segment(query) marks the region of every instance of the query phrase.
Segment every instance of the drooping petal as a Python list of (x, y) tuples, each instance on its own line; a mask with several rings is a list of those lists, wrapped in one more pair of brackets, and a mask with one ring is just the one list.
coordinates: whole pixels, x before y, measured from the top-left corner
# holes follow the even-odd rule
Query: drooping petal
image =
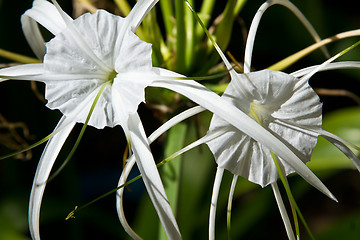
[[(183, 95), (219, 116), (238, 129), (258, 142), (267, 147), (278, 156), (280, 157), (294, 170), (308, 182), (320, 191), (331, 198), (336, 199), (320, 180), (308, 169), (301, 159), (280, 140), (253, 120), (253, 119), (227, 101), (197, 82), (189, 80), (184, 81), (174, 80), (171, 81), (167, 80), (159, 80), (154, 82), (150, 85), (153, 86), (167, 88)], [(157, 69), (160, 75), (178, 77), (179, 75), (163, 69)]]
[(63, 145), (74, 126), (75, 122), (71, 121), (64, 116), (60, 121), (55, 129), (59, 128), (63, 128), (63, 130), (59, 131), (53, 138), (49, 140), (43, 152), (38, 165), (34, 179), (33, 186), (31, 192), (29, 204), (29, 223), (30, 231), (31, 235), (34, 240), (40, 240), (39, 226), (40, 210), (43, 195), (48, 178), (55, 161)]
[(229, 192), (228, 202), (227, 207), (227, 226), (229, 232), (230, 230), (231, 220), (232, 202), (234, 195), (235, 189), (237, 182), (238, 177), (237, 175), (233, 175), (233, 177), (231, 185)]
[(219, 193), (220, 188), (223, 175), (224, 169), (220, 167), (217, 168), (217, 169), (215, 178), (213, 186), (213, 190), (212, 195), (210, 208), (209, 225), (209, 240), (214, 240), (215, 238), (215, 228), (216, 212), (217, 204)]
[[(58, 34), (66, 28), (65, 23), (53, 4), (45, 0), (35, 0), (33, 3), (33, 7), (25, 12), (21, 17), (21, 21), (24, 34), (29, 44), (36, 56), (41, 60), (45, 54), (46, 50), (45, 49), (44, 40), (40, 31), (37, 23), (41, 24), (44, 27), (54, 35)], [(67, 18), (71, 19), (71, 17), (67, 15)]]
[[(185, 111), (170, 119), (166, 123), (161, 126), (148, 137), (149, 145), (169, 129), (176, 124), (200, 112), (204, 111), (203, 107), (197, 106)], [(123, 209), (124, 208), (123, 203), (123, 196), (124, 188), (120, 188), (117, 192), (116, 197), (116, 204), (118, 215), (120, 221), (124, 227), (125, 231), (134, 239), (141, 239), (132, 229), (129, 225), (126, 219)], [(127, 163), (124, 168), (119, 180), (118, 187), (124, 184), (127, 180), (129, 174), (131, 170), (135, 163), (135, 158), (133, 154), (127, 161)]]
[(128, 121), (129, 136), (131, 143), (132, 149), (136, 158), (136, 162), (141, 174), (148, 193), (157, 212), (163, 227), (169, 239), (181, 239), (181, 235), (176, 221), (170, 205), (168, 200), (157, 169), (156, 165), (149, 147), (149, 143), (146, 136), (139, 117), (136, 112), (135, 114), (130, 114)]
[[(320, 41), (320, 38), (315, 30), (310, 23), (297, 7), (287, 0), (268, 0), (259, 8), (256, 14), (253, 19), (252, 23), (250, 27), (248, 37), (246, 43), (245, 53), (244, 68), (244, 73), (249, 73), (251, 68), (251, 62), (253, 47), (258, 26), (261, 18), (265, 11), (271, 6), (277, 4), (285, 6), (295, 14), (314, 38), (316, 42)], [(326, 56), (328, 57), (328, 52), (324, 51)]]
[[(116, 191), (116, 206), (119, 219), (124, 229), (129, 235), (132, 239), (137, 240), (141, 240), (141, 237), (138, 236), (135, 231), (132, 230), (126, 219), (124, 211), (123, 201), (124, 187), (123, 187)], [(127, 162), (123, 170), (118, 183), (118, 187), (121, 186), (126, 183), (126, 181), (130, 173), (130, 172), (135, 164), (136, 160), (133, 154), (127, 161)]]
[(359, 151), (360, 151), (360, 148), (345, 140), (333, 134), (322, 129), (315, 130), (314, 128), (314, 132), (315, 131), (330, 142), (335, 146), (349, 158), (353, 163), (359, 172), (360, 172), (360, 161), (359, 157), (350, 150), (347, 146), (347, 145), (354, 148)]
[(279, 189), (276, 182), (275, 182), (271, 184), (271, 185), (276, 201), (282, 218), (284, 223), (285, 227), (289, 240), (295, 240), (295, 236), (293, 231), (292, 228), (291, 223), (288, 216), (287, 212), (282, 199)]

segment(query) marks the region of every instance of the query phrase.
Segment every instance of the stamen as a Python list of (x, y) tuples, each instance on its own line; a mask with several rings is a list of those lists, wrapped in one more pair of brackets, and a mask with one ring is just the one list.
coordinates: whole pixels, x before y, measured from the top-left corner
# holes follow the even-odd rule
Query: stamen
[(107, 79), (108, 82), (109, 80), (111, 85), (112, 84), (114, 80), (118, 73), (114, 70), (113, 70), (108, 74)]
[(259, 112), (259, 108), (258, 104), (253, 101), (250, 106), (250, 109), (249, 116), (255, 120), (256, 122), (262, 126), (261, 117), (260, 118), (258, 114)]

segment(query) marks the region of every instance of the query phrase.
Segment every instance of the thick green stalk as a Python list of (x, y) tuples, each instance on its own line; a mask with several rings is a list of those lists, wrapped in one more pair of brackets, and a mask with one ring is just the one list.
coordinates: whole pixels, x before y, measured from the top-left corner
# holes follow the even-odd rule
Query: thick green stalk
[[(186, 40), (185, 63), (185, 67), (187, 72), (191, 72), (192, 69), (195, 51), (195, 44), (200, 44), (199, 42), (195, 42), (196, 38), (195, 32), (194, 19), (192, 12), (190, 10), (186, 8), (185, 15), (186, 36)], [(194, 0), (189, 0), (190, 4), (194, 4)]]
[[(160, 6), (162, 14), (165, 27), (166, 33), (168, 39), (174, 37), (174, 31), (175, 27), (174, 23), (175, 19), (172, 0), (161, 0), (160, 2)], [(169, 43), (171, 42), (170, 40)]]
[(181, 73), (184, 73), (185, 69), (185, 58), (186, 36), (185, 27), (184, 8), (185, 6), (183, 0), (175, 0), (175, 6), (176, 26), (176, 70)]
[(120, 10), (123, 15), (124, 13), (124, 16), (126, 16), (130, 13), (131, 9), (131, 7), (127, 1), (128, 0), (114, 0), (115, 4), (117, 5)]
[(142, 27), (144, 35), (142, 40), (152, 43), (152, 61), (154, 66), (160, 66), (164, 61), (162, 54), (162, 50), (161, 48), (163, 44), (164, 46), (164, 42), (157, 20), (157, 16), (156, 11), (150, 11), (144, 19), (142, 24), (143, 28)]
[[(199, 14), (200, 15), (205, 26), (207, 27), (211, 18), (211, 17), (214, 7), (216, 0), (204, 0), (201, 7)], [(196, 38), (201, 40), (204, 35), (204, 32), (201, 26), (200, 25), (196, 25)]]

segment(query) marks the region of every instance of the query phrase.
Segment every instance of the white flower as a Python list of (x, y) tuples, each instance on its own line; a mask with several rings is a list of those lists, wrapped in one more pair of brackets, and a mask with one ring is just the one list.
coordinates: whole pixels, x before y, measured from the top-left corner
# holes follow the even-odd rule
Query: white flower
[(296, 14), (318, 42), (318, 37), (313, 29), (298, 9), (288, 1), (278, 0), (265, 2), (259, 9), (253, 20), (250, 30), (245, 51), (244, 74), (236, 73), (220, 49), (216, 47), (231, 75), (231, 81), (222, 97), (247, 114), (296, 154), (295, 158), (284, 158), (274, 151), (274, 144), (269, 141), (259, 141), (247, 133), (240, 131), (227, 122), (224, 116), (213, 114), (208, 134), (199, 143), (206, 142), (214, 155), (219, 168), (215, 178), (210, 214), (209, 235), (212, 240), (215, 235), (215, 213), (218, 194), (224, 169), (234, 174), (234, 180), (229, 199), (230, 202), (237, 176), (241, 176), (263, 187), (271, 183), (286, 229), (289, 239), (295, 239), (289, 220), (276, 184), (278, 177), (278, 171), (275, 165), (272, 153), (277, 157), (282, 172), (285, 176), (295, 171), (312, 185), (332, 199), (337, 200), (323, 185), (318, 182), (316, 176), (304, 165), (298, 162), (299, 158), (304, 163), (310, 160), (311, 154), (316, 144), (318, 135), (322, 135), (342, 151), (354, 164), (360, 172), (360, 161), (357, 157), (346, 145), (357, 147), (336, 136), (321, 129), (322, 117), (322, 105), (317, 95), (309, 85), (308, 81), (311, 76), (319, 71), (342, 68), (360, 68), (360, 62), (349, 62), (329, 63), (340, 55), (335, 56), (319, 66), (315, 66), (290, 74), (274, 71), (266, 70), (255, 72), (250, 72), (251, 64), (251, 55), (257, 27), (264, 11), (273, 4), (281, 4), (287, 7)]
[[(104, 11), (99, 11), (94, 14), (85, 14), (74, 21), (60, 9), (55, 1), (53, 5), (44, 0), (35, 0), (33, 7), (24, 14), (22, 21), (26, 37), (37, 56), (44, 59), (44, 63), (24, 65), (0, 70), (0, 82), (7, 79), (36, 80), (46, 83), (46, 97), (50, 108), (59, 110), (64, 114), (54, 131), (55, 135), (47, 144), (41, 157), (36, 174), (30, 199), (29, 216), (31, 234), (34, 239), (39, 239), (39, 215), (42, 196), (52, 167), (64, 143), (76, 122), (86, 123), (89, 113), (93, 110), (88, 123), (97, 128), (109, 126), (121, 125), (131, 143), (137, 165), (142, 175), (144, 182), (169, 239), (180, 239), (181, 235), (169, 204), (151, 153), (149, 147), (149, 143), (136, 110), (139, 103), (144, 100), (144, 88), (148, 86), (168, 88), (183, 95), (219, 116), (256, 141), (267, 147), (313, 185), (329, 196), (333, 196), (316, 176), (307, 168), (299, 157), (283, 142), (239, 108), (195, 81), (189, 80), (175, 80), (179, 74), (163, 69), (151, 67), (151, 46), (139, 40), (133, 33), (149, 10), (156, 4), (157, 0), (140, 0), (125, 19), (110, 14)], [(44, 46), (36, 21), (56, 36)]]
[[(46, 96), (48, 108), (60, 110), (64, 115), (54, 131), (56, 135), (48, 142), (41, 157), (34, 180), (29, 206), (29, 220), (31, 234), (34, 239), (40, 239), (39, 228), (39, 216), (42, 197), (50, 172), (60, 150), (76, 122), (85, 123), (89, 112), (93, 111), (89, 120), (88, 124), (97, 128), (111, 127), (121, 124), (130, 142), (146, 187), (167, 234), (170, 239), (181, 239), (180, 232), (170, 206), (148, 144), (146, 136), (136, 109), (140, 102), (144, 101), (144, 90), (152, 81), (152, 76), (157, 75), (159, 70), (152, 68), (151, 51), (151, 45), (140, 40), (134, 33), (143, 18), (157, 1), (139, 1), (131, 12), (128, 17), (124, 18), (100, 10), (93, 14), (85, 14), (74, 20), (59, 8), (57, 3), (52, 4), (44, 0), (35, 0), (32, 8), (23, 15), (22, 20), (25, 35), (35, 53), (39, 58), (43, 58), (43, 63), (18, 66), (0, 70), (0, 74), (3, 80), (8, 79), (34, 80), (46, 83)], [(56, 36), (44, 45), (41, 35), (36, 22), (38, 22)]]
[[(222, 97), (250, 116), (275, 136), (282, 141), (298, 156), (304, 161), (308, 161), (315, 146), (317, 141), (317, 135), (307, 130), (309, 128), (321, 128), (321, 114), (322, 106), (317, 95), (307, 83), (285, 73), (266, 70), (245, 74), (237, 74), (236, 78), (233, 78)], [(270, 183), (275, 182), (278, 178), (278, 174), (268, 147), (256, 141), (247, 135), (231, 126), (224, 120), (216, 115), (214, 115), (211, 121), (208, 135), (218, 131), (223, 131), (223, 134), (212, 140), (207, 143), (214, 156), (219, 167), (226, 169), (236, 175), (241, 176), (264, 187)], [(284, 166), (287, 175), (294, 171), (281, 157), (280, 159)], [(284, 123), (291, 124), (298, 127), (306, 130), (302, 131), (285, 126)]]

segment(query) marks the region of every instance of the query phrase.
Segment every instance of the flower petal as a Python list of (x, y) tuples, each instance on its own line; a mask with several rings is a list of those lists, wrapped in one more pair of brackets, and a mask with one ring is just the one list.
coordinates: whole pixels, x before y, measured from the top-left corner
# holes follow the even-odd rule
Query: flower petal
[[(200, 112), (204, 111), (203, 107), (197, 106), (183, 112), (172, 118), (165, 123), (161, 126), (148, 137), (149, 144), (156, 140), (159, 136), (176, 124)], [(117, 192), (116, 197), (116, 204), (119, 219), (123, 226), (126, 232), (134, 239), (141, 239), (131, 228), (128, 223), (125, 216), (123, 209), (123, 196), (124, 188), (120, 188)], [(118, 187), (125, 183), (131, 170), (135, 163), (135, 158), (133, 154), (127, 161), (127, 163), (124, 168), (118, 183)]]
[[(92, 104), (95, 98), (102, 86), (95, 80), (92, 81), (88, 80), (80, 80), (71, 82), (71, 84), (61, 84), (66, 87), (60, 89), (58, 87), (58, 82), (47, 82), (45, 96), (48, 101), (46, 106), (52, 109), (59, 109), (66, 117), (74, 116), (75, 122), (84, 123), (90, 110)], [(106, 126), (115, 126), (113, 125), (119, 123), (115, 121), (114, 112), (111, 101), (108, 101), (110, 93), (110, 86), (107, 86), (100, 97), (88, 124), (100, 129)], [(78, 106), (82, 106), (81, 110)], [(73, 113), (77, 111), (77, 115)]]
[[(103, 62), (106, 60), (113, 60), (107, 57), (109, 50), (114, 44), (114, 37), (103, 39), (100, 35), (110, 28), (115, 31), (117, 26), (121, 26), (121, 24), (117, 24), (123, 19), (121, 17), (115, 16), (103, 10), (99, 10), (93, 14), (87, 13), (74, 20), (67, 19), (66, 14), (63, 12), (58, 4), (54, 2), (59, 12), (66, 24), (66, 29), (59, 34), (58, 34), (46, 45), (47, 51), (44, 61), (51, 71), (57, 71), (53, 69), (52, 70), (53, 64), (47, 64), (46, 61), (50, 61), (50, 59), (58, 59), (52, 53), (56, 54), (60, 52), (60, 57), (65, 57), (68, 62), (70, 60), (76, 61), (76, 65), (66, 65), (68, 71), (78, 69), (83, 70), (85, 65), (85, 68), (92, 72), (98, 71), (110, 73), (112, 70), (110, 62)], [(73, 55), (72, 58), (66, 58), (69, 55)], [(105, 55), (99, 56), (99, 53), (103, 55), (105, 51)], [(104, 34), (104, 36), (109, 36), (109, 34)], [(64, 60), (63, 64), (67, 62)]]
[[(254, 17), (251, 25), (249, 30), (248, 37), (246, 43), (245, 53), (244, 68), (244, 73), (249, 73), (251, 68), (251, 62), (253, 47), (258, 26), (261, 18), (265, 11), (271, 6), (277, 4), (285, 6), (295, 14), (314, 38), (316, 42), (320, 42), (320, 38), (315, 30), (311, 24), (297, 7), (288, 0), (269, 0), (262, 4)], [(329, 57), (328, 51), (324, 51), (326, 56)]]
[[(44, 40), (37, 24), (38, 23), (40, 24), (52, 33), (52, 34), (57, 35), (66, 28), (65, 22), (63, 20), (53, 4), (45, 0), (35, 0), (33, 3), (33, 7), (25, 12), (21, 17), (21, 21), (24, 34), (29, 44), (36, 56), (41, 60), (45, 54), (45, 49)], [(67, 18), (71, 19), (71, 17), (67, 15)]]
[(154, 160), (149, 147), (149, 143), (146, 136), (139, 117), (136, 113), (129, 115), (128, 124), (129, 136), (131, 143), (132, 148), (136, 159), (137, 165), (141, 173), (145, 186), (157, 212), (163, 227), (169, 239), (181, 239), (180, 232), (170, 205), (167, 199), (167, 197), (163, 186)]
[(346, 145), (352, 146), (358, 150), (359, 150), (359, 147), (355, 146), (352, 144), (341, 138), (337, 136), (322, 129), (319, 132), (319, 134), (330, 142), (335, 146), (341, 151), (351, 160), (358, 170), (360, 173), (360, 161), (359, 157), (350, 150)]
[[(286, 163), (308, 182), (326, 195), (333, 199), (336, 199), (325, 186), (306, 166), (301, 159), (280, 140), (262, 127), (251, 118), (230, 103), (202, 85), (190, 80), (183, 81), (175, 80), (171, 81), (159, 80), (153, 82), (151, 86), (162, 87), (175, 91), (185, 96), (224, 119), (232, 125), (252, 138), (267, 147), (277, 155), (283, 159)], [(160, 75), (171, 76), (175, 77), (180, 75), (163, 69), (158, 69)]]
[[(318, 71), (336, 70), (337, 69), (360, 69), (360, 61), (342, 61), (344, 62), (339, 62), (331, 63), (324, 67), (319, 69)], [(315, 66), (308, 67), (297, 71), (290, 74), (291, 75), (298, 78), (310, 73), (311, 72), (315, 69), (319, 67), (319, 65), (315, 65)]]
[[(141, 236), (140, 238), (132, 229), (129, 225), (126, 219), (124, 211), (123, 201), (124, 187), (123, 187), (116, 191), (116, 206), (119, 219), (124, 229), (129, 235), (132, 239), (137, 240), (141, 240)], [(127, 162), (123, 170), (118, 183), (118, 187), (121, 186), (126, 183), (126, 181), (136, 161), (134, 155), (132, 155), (127, 161)]]
[(44, 73), (44, 68), (42, 63), (37, 63), (33, 64), (27, 64), (4, 68), (0, 69), (0, 82), (10, 79), (23, 80), (36, 80), (36, 76), (42, 76), (40, 75)]
[(234, 196), (235, 188), (237, 183), (238, 177), (237, 175), (233, 175), (233, 177), (231, 185), (229, 192), (228, 202), (227, 207), (227, 225), (228, 231), (230, 231), (231, 215), (232, 207), (232, 203)]
[(36, 240), (40, 239), (39, 227), (40, 209), (43, 195), (45, 188), (50, 172), (57, 157), (63, 145), (74, 126), (75, 122), (71, 121), (64, 116), (59, 122), (55, 129), (63, 128), (63, 130), (59, 131), (47, 144), (40, 159), (36, 172), (31, 192), (29, 204), (29, 225), (32, 238)]
[(275, 182), (271, 184), (278, 207), (282, 218), (284, 223), (289, 240), (294, 240), (296, 239), (294, 233), (292, 229), (291, 223), (288, 216), (287, 212), (282, 199), (278, 186), (276, 182)]
[(220, 188), (223, 175), (224, 169), (220, 167), (217, 168), (217, 169), (215, 178), (213, 186), (213, 190), (212, 195), (210, 208), (209, 225), (209, 240), (215, 240), (215, 228), (216, 212), (217, 204), (219, 193)]
[(131, 31), (135, 32), (138, 27), (142, 21), (143, 19), (147, 14), (159, 0), (139, 0), (132, 9), (128, 16), (126, 18), (127, 23), (131, 30)]

